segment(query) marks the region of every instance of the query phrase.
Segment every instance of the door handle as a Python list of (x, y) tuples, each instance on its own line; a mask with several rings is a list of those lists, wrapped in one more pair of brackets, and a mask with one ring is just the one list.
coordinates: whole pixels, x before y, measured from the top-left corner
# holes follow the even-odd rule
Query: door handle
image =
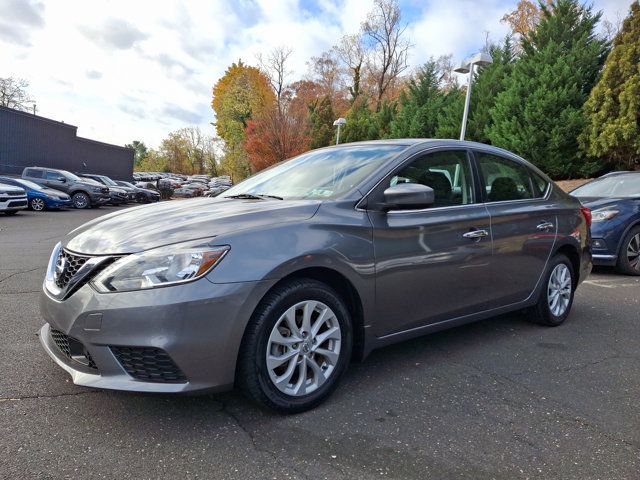
[(546, 222), (543, 222), (537, 226), (537, 229), (541, 231), (548, 231), (554, 228), (554, 224), (550, 222), (544, 221)]
[(478, 230), (473, 230), (463, 234), (462, 236), (467, 239), (476, 239), (478, 240), (489, 235), (489, 234), (486, 230), (482, 229), (476, 229)]

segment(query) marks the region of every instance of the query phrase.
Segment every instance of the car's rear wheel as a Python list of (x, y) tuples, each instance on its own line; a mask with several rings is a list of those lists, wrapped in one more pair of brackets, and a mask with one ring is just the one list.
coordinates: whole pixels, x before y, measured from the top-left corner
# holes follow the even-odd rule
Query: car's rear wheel
[(291, 413), (301, 412), (315, 407), (327, 398), (336, 387), (350, 360), (352, 347), (352, 328), (349, 312), (340, 296), (329, 286), (312, 279), (295, 279), (277, 287), (260, 303), (245, 332), (238, 363), (238, 383), (246, 394), (263, 405), (282, 412)]
[(45, 205), (44, 201), (40, 198), (35, 197), (37, 198), (33, 198), (30, 202), (30, 206), (32, 210), (37, 211), (42, 211), (45, 209)]
[(619, 273), (636, 276), (640, 275), (640, 227), (635, 227), (624, 237), (618, 258), (616, 269)]
[(544, 286), (540, 294), (537, 304), (529, 310), (529, 318), (533, 321), (540, 324), (548, 326), (557, 326), (563, 323), (569, 315), (573, 301), (575, 289), (575, 275), (572, 263), (564, 254), (558, 254), (550, 260), (544, 279)]
[(79, 209), (88, 208), (90, 207), (90, 201), (89, 197), (86, 193), (82, 192), (77, 192), (72, 195), (72, 200), (74, 207)]

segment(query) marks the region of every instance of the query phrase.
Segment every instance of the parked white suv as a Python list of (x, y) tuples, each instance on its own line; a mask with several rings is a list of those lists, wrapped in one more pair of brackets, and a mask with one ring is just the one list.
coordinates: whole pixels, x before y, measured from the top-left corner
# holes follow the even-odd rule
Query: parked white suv
[(19, 210), (26, 209), (28, 205), (27, 196), (25, 190), (21, 188), (0, 183), (0, 212), (3, 212), (7, 215), (11, 215), (17, 213)]

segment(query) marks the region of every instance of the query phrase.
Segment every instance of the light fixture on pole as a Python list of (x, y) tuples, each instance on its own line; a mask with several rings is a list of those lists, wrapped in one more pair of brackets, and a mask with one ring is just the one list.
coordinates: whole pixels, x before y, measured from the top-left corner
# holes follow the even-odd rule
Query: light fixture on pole
[(346, 119), (341, 117), (339, 118), (333, 122), (333, 126), (337, 126), (336, 145), (339, 144), (341, 126), (346, 124)]
[(469, 74), (468, 86), (467, 89), (463, 117), (461, 129), (460, 140), (464, 140), (465, 135), (469, 109), (472, 84), (475, 66), (485, 66), (492, 63), (492, 58), (488, 53), (480, 52), (460, 64), (454, 71), (454, 72), (462, 74)]

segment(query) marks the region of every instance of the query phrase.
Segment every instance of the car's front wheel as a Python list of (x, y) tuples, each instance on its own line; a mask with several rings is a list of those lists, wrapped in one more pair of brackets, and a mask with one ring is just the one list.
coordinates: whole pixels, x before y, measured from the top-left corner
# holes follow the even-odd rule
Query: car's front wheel
[(558, 254), (550, 260), (548, 265), (544, 280), (544, 286), (540, 294), (537, 304), (529, 310), (529, 316), (531, 320), (537, 323), (548, 326), (557, 326), (563, 323), (569, 315), (572, 306), (576, 284), (575, 279), (573, 266), (570, 260), (563, 254)]
[(82, 192), (77, 192), (72, 195), (72, 201), (75, 208), (81, 209), (90, 207), (90, 198), (86, 193)]
[(30, 206), (32, 210), (37, 211), (43, 211), (45, 208), (45, 203), (41, 198), (35, 197), (37, 198), (33, 198), (30, 202)]
[(352, 347), (352, 326), (349, 312), (340, 296), (329, 286), (312, 279), (294, 279), (277, 287), (260, 303), (245, 332), (238, 364), (238, 383), (248, 396), (268, 407), (282, 412), (293, 413), (305, 411), (318, 405), (332, 393), (350, 360)]
[(636, 276), (640, 275), (640, 227), (635, 227), (627, 234), (623, 240), (616, 268), (619, 273)]

